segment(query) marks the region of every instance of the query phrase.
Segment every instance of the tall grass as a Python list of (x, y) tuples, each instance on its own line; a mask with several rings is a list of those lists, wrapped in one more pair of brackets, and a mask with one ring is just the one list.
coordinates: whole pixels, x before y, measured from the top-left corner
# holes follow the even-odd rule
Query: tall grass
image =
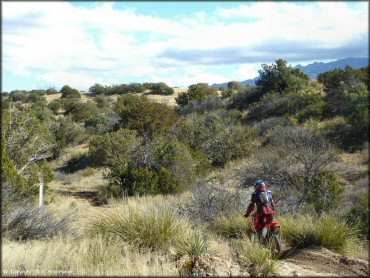
[(194, 231), (191, 235), (191, 236), (186, 238), (178, 243), (178, 247), (176, 248), (175, 246), (175, 252), (178, 257), (184, 256), (195, 257), (205, 255), (214, 255), (218, 253), (216, 249), (212, 245), (210, 238), (203, 234), (199, 231)]
[(326, 215), (319, 218), (307, 215), (302, 215), (298, 216), (285, 216), (280, 218), (280, 223), (282, 227), (283, 237), (292, 247), (303, 248), (312, 245), (319, 245), (327, 248), (331, 250), (343, 253), (349, 245), (356, 240), (356, 230), (353, 228), (348, 226), (344, 220), (334, 216)]
[(167, 250), (170, 246), (178, 244), (190, 235), (191, 228), (187, 220), (180, 217), (176, 212), (165, 208), (147, 207), (141, 208), (129, 206), (126, 206), (122, 209), (107, 213), (103, 214), (102, 213), (100, 218), (93, 223), (91, 232), (106, 235), (112, 235), (117, 236), (130, 245), (145, 249), (148, 248), (152, 250)]
[(4, 241), (2, 247), (2, 274), (9, 276), (88, 276), (111, 276), (115, 275), (122, 276), (150, 276), (154, 275), (161, 276), (173, 276), (177, 274), (175, 262), (172, 262), (168, 255), (160, 252), (142, 252), (122, 242), (121, 238), (98, 235), (91, 237), (87, 236), (76, 239), (70, 237), (64, 238), (56, 238), (52, 240), (18, 242)]
[(273, 259), (273, 255), (269, 249), (263, 247), (257, 243), (254, 243), (246, 239), (236, 239), (238, 240), (233, 240), (231, 244), (234, 252), (234, 256), (239, 265), (245, 269), (249, 272), (251, 276), (270, 276), (277, 273), (277, 261)]
[(210, 227), (211, 230), (216, 233), (225, 237), (230, 238), (242, 238), (244, 237), (252, 234), (252, 227), (246, 219), (241, 216), (243, 215), (237, 214), (236, 214), (229, 217), (222, 216), (214, 220)]

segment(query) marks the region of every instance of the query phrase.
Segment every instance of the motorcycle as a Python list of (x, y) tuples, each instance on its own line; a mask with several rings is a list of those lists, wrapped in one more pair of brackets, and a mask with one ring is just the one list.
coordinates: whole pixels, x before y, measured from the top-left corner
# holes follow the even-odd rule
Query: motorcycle
[(268, 215), (265, 216), (265, 222), (268, 223), (264, 226), (258, 221), (256, 212), (251, 213), (251, 221), (249, 221), (252, 228), (252, 235), (251, 239), (253, 242), (257, 235), (260, 243), (271, 250), (273, 254), (278, 256), (282, 253), (281, 235), (281, 227), (277, 221), (270, 222), (270, 219)]

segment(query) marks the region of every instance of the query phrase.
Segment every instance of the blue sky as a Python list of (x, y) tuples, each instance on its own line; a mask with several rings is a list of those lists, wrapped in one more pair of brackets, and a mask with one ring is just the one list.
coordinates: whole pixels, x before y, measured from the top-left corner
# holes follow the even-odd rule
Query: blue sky
[(16, 89), (59, 88), (66, 84), (85, 91), (95, 83), (107, 85), (136, 82), (165, 82), (172, 86), (184, 87), (198, 82), (217, 83), (233, 80), (240, 81), (256, 77), (262, 63), (273, 63), (276, 59), (283, 58), (293, 65), (300, 64), (307, 64), (313, 61), (327, 61), (350, 57), (366, 57), (368, 53), (368, 2), (362, 2), (159, 2), (124, 2), (2, 2), (3, 49), (2, 66), (3, 75), (2, 91), (11, 91)]

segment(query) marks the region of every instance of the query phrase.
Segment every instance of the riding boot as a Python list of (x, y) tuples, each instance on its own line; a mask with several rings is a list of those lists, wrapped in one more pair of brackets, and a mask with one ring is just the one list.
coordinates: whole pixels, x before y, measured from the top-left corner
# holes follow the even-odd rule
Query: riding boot
[(261, 231), (260, 238), (260, 242), (263, 246), (264, 245), (266, 240), (267, 234), (267, 227), (264, 227)]

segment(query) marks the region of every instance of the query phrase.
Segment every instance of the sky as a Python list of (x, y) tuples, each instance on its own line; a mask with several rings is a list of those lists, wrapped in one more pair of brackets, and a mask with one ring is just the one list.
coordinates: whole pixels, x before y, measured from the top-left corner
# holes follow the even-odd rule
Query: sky
[(171, 86), (185, 87), (199, 82), (220, 83), (233, 80), (240, 81), (256, 77), (263, 63), (271, 64), (278, 59), (285, 59), (293, 66), (299, 64), (304, 65), (317, 61), (325, 62), (348, 57), (368, 57), (368, 2), (202, 2), (198, 1), (178, 2), (61, 2), (2, 2), (2, 91), (60, 88), (66, 84), (85, 92), (94, 84), (110, 85), (135, 82), (165, 82)]

